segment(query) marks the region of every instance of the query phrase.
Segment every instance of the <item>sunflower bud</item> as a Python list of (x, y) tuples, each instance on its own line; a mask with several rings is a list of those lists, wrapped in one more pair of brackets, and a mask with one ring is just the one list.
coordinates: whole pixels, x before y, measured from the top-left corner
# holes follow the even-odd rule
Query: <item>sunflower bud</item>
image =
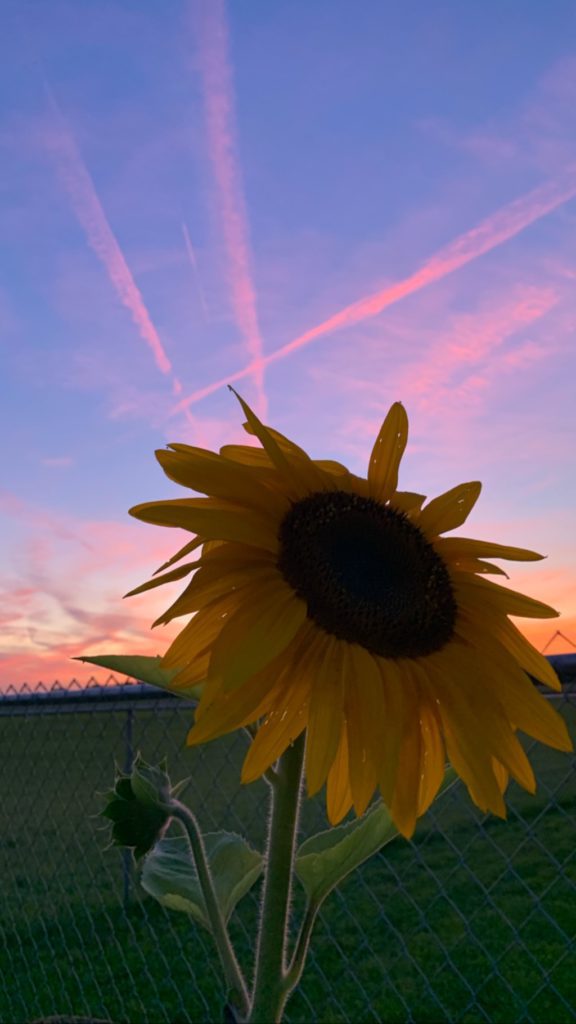
[(107, 794), (108, 802), (101, 815), (113, 821), (111, 845), (132, 848), (136, 861), (146, 855), (164, 835), (171, 817), (170, 801), (181, 791), (187, 780), (182, 781), (172, 788), (166, 769), (166, 760), (156, 766), (148, 765), (138, 753), (130, 776), (117, 771), (114, 789)]

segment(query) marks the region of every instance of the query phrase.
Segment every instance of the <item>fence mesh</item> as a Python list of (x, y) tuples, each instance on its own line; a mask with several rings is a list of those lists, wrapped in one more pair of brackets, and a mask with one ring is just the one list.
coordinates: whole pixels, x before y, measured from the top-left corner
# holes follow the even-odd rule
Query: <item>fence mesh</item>
[[(0, 996), (0, 1021), (15, 1024), (57, 1014), (106, 1018), (119, 1024), (220, 1021), (225, 997), (211, 937), (183, 914), (167, 911), (142, 892), (129, 854), (107, 846), (108, 834), (98, 813), (114, 777), (114, 763), (127, 772), (138, 749), (149, 763), (167, 756), (171, 781), (191, 777), (182, 797), (195, 811), (204, 830), (225, 829), (242, 832), (261, 850), (266, 827), (268, 790), (262, 781), (241, 788), (238, 779), (248, 740), (238, 733), (198, 748), (186, 748), (185, 737), (191, 723), (192, 705), (150, 686), (128, 684), (10, 691), (0, 695), (0, 866), (2, 885), (0, 916), (4, 982)], [(576, 926), (576, 795), (573, 756), (525, 742), (539, 785), (534, 797), (512, 784), (508, 792), (508, 822), (485, 816), (474, 807), (460, 782), (441, 797), (420, 822), (412, 843), (399, 838), (350, 877), (323, 905), (301, 987), (287, 1008), (287, 1022), (560, 1022), (576, 1020), (576, 975), (572, 958)], [(242, 966), (250, 976), (258, 900), (258, 885), (241, 903), (230, 924)], [(553, 700), (576, 735), (576, 672), (564, 672), (564, 693)], [(327, 827), (322, 800), (306, 800), (303, 808), (302, 837)], [(296, 923), (303, 909), (301, 893), (295, 892)]]

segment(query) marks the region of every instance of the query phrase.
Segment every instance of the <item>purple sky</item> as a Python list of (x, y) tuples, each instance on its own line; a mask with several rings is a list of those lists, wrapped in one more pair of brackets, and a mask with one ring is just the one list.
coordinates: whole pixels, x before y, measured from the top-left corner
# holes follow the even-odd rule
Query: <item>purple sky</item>
[(71, 655), (109, 652), (162, 653), (175, 629), (150, 632), (149, 624), (180, 587), (122, 601), (122, 594), (147, 578), (185, 539), (178, 531), (155, 529), (129, 519), (126, 508), (141, 501), (183, 494), (163, 476), (152, 452), (172, 440), (213, 448), (242, 438), (240, 410), (224, 383), (231, 380), (261, 416), (319, 457), (337, 458), (363, 474), (375, 434), (392, 400), (404, 401), (412, 427), (400, 485), (432, 496), (463, 480), (482, 479), (484, 494), (462, 533), (532, 547), (550, 556), (544, 562), (511, 569), (511, 585), (560, 608), (561, 619), (518, 623), (541, 650), (571, 650), (576, 642), (574, 511), (576, 328), (576, 6), (570, 2), (392, 3), (345, 0), (193, 0), (15, 1), (4, 4), (0, 45), (0, 309), (3, 448), (0, 514), (2, 657), (0, 685), (89, 678)]

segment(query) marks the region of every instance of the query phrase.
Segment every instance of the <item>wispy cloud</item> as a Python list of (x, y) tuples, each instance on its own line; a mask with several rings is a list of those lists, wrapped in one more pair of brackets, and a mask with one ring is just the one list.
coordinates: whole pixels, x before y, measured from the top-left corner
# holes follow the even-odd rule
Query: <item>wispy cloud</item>
[(242, 369), (189, 395), (173, 408), (172, 415), (213, 393), (225, 385), (244, 378), (254, 372), (258, 366), (265, 366), (285, 358), (319, 338), (373, 317), (408, 296), (443, 278), (507, 241), (572, 198), (576, 195), (576, 164), (566, 169), (562, 175), (540, 186), (502, 208), (437, 252), (414, 273), (406, 278), (349, 305), (259, 361), (251, 363)]
[(42, 465), (48, 468), (69, 468), (74, 462), (73, 458), (69, 456), (59, 456), (57, 457), (46, 457), (39, 459)]
[(200, 278), (198, 263), (196, 256), (195, 250), (192, 243), (188, 226), (183, 221), (182, 229), (185, 247), (188, 259), (192, 269), (193, 278), (197, 296), (203, 315), (205, 322), (209, 322), (209, 314), (206, 300)]
[(260, 415), (266, 416), (267, 401), (264, 386), (264, 368), (266, 364), (258, 319), (255, 288), (252, 277), (248, 219), (236, 140), (237, 136), (232, 68), (229, 53), (229, 37), (224, 0), (211, 0), (211, 3), (193, 3), (191, 8), (193, 25), (197, 33), (198, 47), (198, 62), (202, 83), (209, 158), (212, 165), (219, 213), (226, 253), (228, 276), (235, 319), (251, 360), (249, 374), (253, 376), (257, 390), (257, 407)]
[(164, 375), (171, 372), (171, 364), (136, 283), (116, 238), (110, 226), (91, 177), (72, 134), (52, 93), (45, 87), (52, 112), (52, 130), (45, 135), (45, 143), (51, 154), (59, 177), (67, 193), (73, 210), (86, 235), (88, 243), (102, 264), (121, 302), (129, 311), (141, 337), (151, 349), (157, 367)]
[[(501, 361), (508, 367), (518, 367), (536, 355), (534, 342), (531, 348), (502, 353), (501, 360), (496, 358), (504, 343), (515, 334), (535, 322), (553, 309), (558, 300), (557, 292), (552, 287), (518, 286), (511, 296), (495, 304), (493, 297), (486, 308), (453, 316), (448, 331), (441, 333), (437, 341), (420, 354), (414, 365), (410, 366), (395, 382), (400, 394), (410, 399), (418, 400), (428, 408), (446, 409), (446, 394), (449, 389), (452, 399), (472, 383), (478, 386), (480, 378), (478, 371), (489, 359), (492, 373)], [(457, 374), (463, 375), (460, 380), (455, 379)]]
[(0, 588), (0, 622), (3, 638), (0, 660), (0, 687), (25, 680), (51, 682), (58, 677), (68, 680), (74, 676), (83, 682), (94, 674), (89, 667), (76, 665), (70, 658), (87, 653), (134, 652), (151, 655), (163, 652), (174, 632), (174, 628), (151, 632), (150, 625), (171, 599), (167, 594), (156, 591), (123, 602), (122, 594), (148, 577), (177, 547), (174, 537), (162, 536), (135, 523), (75, 519), (29, 503), (5, 491), (0, 496), (0, 509), (13, 533)]

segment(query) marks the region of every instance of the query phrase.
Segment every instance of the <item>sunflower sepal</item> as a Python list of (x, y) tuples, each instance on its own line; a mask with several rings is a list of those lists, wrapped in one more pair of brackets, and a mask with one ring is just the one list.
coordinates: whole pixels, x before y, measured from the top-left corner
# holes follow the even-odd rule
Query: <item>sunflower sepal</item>
[(161, 656), (155, 656), (107, 654), (94, 656), (84, 656), (73, 659), (115, 672), (142, 683), (147, 683), (172, 692), (187, 699), (199, 699), (202, 691), (201, 684), (173, 687), (172, 682), (182, 669), (180, 666), (168, 669), (163, 667)]
[(180, 793), (190, 779), (185, 779), (172, 788), (167, 771), (167, 760), (165, 756), (158, 765), (149, 765), (138, 752), (134, 761), (133, 768), (130, 778), (133, 793), (139, 803), (145, 806), (152, 806), (164, 811), (166, 815), (170, 813), (170, 801)]
[[(212, 933), (212, 928), (202, 888), (188, 839), (185, 835), (162, 838), (147, 855), (143, 863), (140, 881), (145, 891), (162, 905), (173, 910), (188, 913), (194, 921)], [(244, 837), (234, 833), (220, 831), (203, 834), (202, 838), (214, 891), (222, 919), (227, 922), (237, 904), (256, 882), (262, 871), (263, 856), (250, 845)]]
[[(351, 872), (397, 837), (400, 833), (383, 801), (378, 799), (362, 816), (317, 834), (305, 841), (297, 851), (295, 862), (295, 872), (304, 889), (309, 904), (318, 907), (324, 900)], [(452, 767), (447, 767), (439, 794), (443, 792), (456, 781), (456, 773)]]

